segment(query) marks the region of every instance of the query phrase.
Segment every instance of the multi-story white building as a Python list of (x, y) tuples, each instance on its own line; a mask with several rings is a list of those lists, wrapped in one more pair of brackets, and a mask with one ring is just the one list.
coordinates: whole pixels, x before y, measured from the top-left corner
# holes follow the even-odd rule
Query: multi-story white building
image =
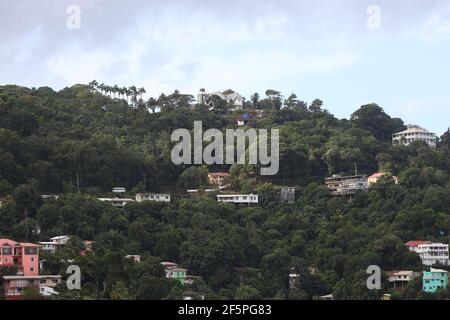
[(258, 204), (259, 202), (259, 195), (255, 194), (223, 194), (221, 195), (217, 195), (217, 201), (226, 203), (243, 204)]
[(135, 198), (137, 202), (150, 201), (165, 202), (169, 202), (171, 201), (171, 197), (170, 194), (162, 194), (144, 193), (139, 193), (138, 195), (137, 193)]
[(329, 192), (331, 196), (343, 196), (355, 194), (359, 190), (364, 191), (368, 191), (369, 187), (368, 180), (366, 175), (343, 176), (337, 175), (332, 175), (334, 176), (325, 178), (325, 184), (327, 185)]
[(208, 104), (209, 101), (208, 101), (210, 97), (216, 96), (224, 100), (228, 103), (234, 105), (236, 109), (242, 109), (243, 105), (244, 99), (240, 94), (231, 90), (228, 90), (224, 92), (219, 91), (207, 93), (205, 89), (201, 88), (197, 96), (197, 103), (200, 104)]
[(418, 254), (422, 261), (422, 265), (428, 266), (441, 265), (446, 266), (450, 265), (449, 256), (449, 245), (441, 243), (433, 243), (426, 241), (411, 241), (406, 244), (409, 248), (409, 250)]
[(408, 145), (416, 141), (422, 141), (426, 142), (429, 146), (434, 148), (436, 147), (437, 139), (436, 134), (430, 132), (425, 129), (418, 126), (409, 126), (407, 130), (400, 132), (392, 134), (392, 141), (393, 145)]
[(59, 244), (54, 242), (39, 242), (40, 248), (40, 252), (43, 253), (52, 253), (52, 254), (56, 252), (58, 248)]

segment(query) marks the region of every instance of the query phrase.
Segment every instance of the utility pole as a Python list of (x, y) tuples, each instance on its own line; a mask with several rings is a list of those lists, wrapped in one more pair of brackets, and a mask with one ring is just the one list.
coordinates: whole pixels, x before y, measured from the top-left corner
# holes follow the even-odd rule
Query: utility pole
[(358, 163), (354, 163), (355, 171), (355, 176), (357, 176), (358, 175), (357, 164)]
[(79, 194), (80, 192), (80, 186), (79, 179), (79, 175), (77, 172), (76, 176), (77, 182), (77, 188)]

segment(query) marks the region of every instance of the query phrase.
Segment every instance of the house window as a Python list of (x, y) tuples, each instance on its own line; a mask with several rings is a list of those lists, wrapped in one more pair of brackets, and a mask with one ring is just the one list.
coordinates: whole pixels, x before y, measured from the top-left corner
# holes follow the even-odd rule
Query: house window
[(34, 272), (34, 267), (30, 267), (30, 272)]
[(25, 255), (37, 255), (37, 248), (33, 247), (28, 247), (30, 248), (25, 248)]

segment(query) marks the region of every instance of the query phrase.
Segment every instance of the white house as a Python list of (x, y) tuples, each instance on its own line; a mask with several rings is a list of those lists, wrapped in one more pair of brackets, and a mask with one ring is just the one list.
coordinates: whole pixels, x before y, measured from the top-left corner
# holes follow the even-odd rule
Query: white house
[(123, 208), (127, 203), (131, 202), (135, 202), (135, 200), (128, 198), (98, 198), (98, 200), (111, 203), (114, 207), (121, 208)]
[(386, 271), (386, 274), (389, 282), (394, 289), (402, 289), (406, 286), (408, 282), (414, 279), (417, 275), (418, 274), (413, 271), (405, 270), (402, 270), (398, 271)]
[(135, 198), (137, 202), (150, 201), (165, 202), (169, 202), (171, 201), (171, 197), (170, 194), (162, 194), (144, 193), (138, 193), (140, 194), (136, 194)]
[(60, 294), (52, 288), (50, 287), (45, 286), (41, 286), (40, 285), (39, 290), (40, 295), (44, 296), (48, 296), (57, 295)]
[(449, 245), (441, 243), (434, 243), (426, 241), (411, 241), (406, 244), (409, 248), (409, 250), (418, 254), (422, 261), (422, 264), (426, 266), (441, 265), (446, 266), (450, 265), (449, 256)]
[(41, 195), (42, 199), (45, 200), (55, 200), (59, 199), (60, 195), (56, 194), (50, 194), (46, 195)]
[(142, 256), (140, 255), (127, 255), (126, 254), (125, 259), (129, 259), (137, 263), (141, 262), (141, 260)]
[(54, 253), (57, 251), (59, 244), (55, 242), (39, 242), (40, 248), (40, 252), (45, 253)]
[(70, 237), (66, 235), (62, 235), (64, 236), (57, 236), (50, 238), (50, 241), (58, 245), (65, 245), (69, 241)]
[(242, 109), (243, 105), (244, 99), (240, 94), (231, 90), (228, 90), (224, 92), (219, 91), (207, 93), (205, 89), (201, 88), (197, 96), (197, 103), (200, 104), (207, 104), (210, 97), (217, 96), (222, 99), (226, 101), (228, 103), (233, 105), (238, 109)]
[(422, 141), (426, 142), (429, 146), (434, 148), (436, 147), (437, 139), (436, 134), (430, 132), (425, 129), (414, 125), (410, 125), (407, 130), (400, 132), (392, 134), (392, 141), (393, 145), (408, 145), (416, 141)]
[(228, 203), (241, 204), (258, 204), (259, 202), (259, 195), (255, 194), (220, 194), (222, 195), (217, 195), (217, 201), (220, 202)]

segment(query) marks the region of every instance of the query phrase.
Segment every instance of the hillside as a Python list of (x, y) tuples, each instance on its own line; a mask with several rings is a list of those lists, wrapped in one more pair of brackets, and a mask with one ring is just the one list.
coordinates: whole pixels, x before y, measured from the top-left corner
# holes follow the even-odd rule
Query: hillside
[[(203, 120), (203, 128), (236, 128), (236, 119), (243, 111), (231, 112), (228, 105), (219, 105), (213, 112), (201, 104), (191, 108), (189, 97), (176, 92), (145, 102), (136, 98), (132, 102), (93, 90), (89, 85), (78, 85), (56, 92), (47, 87), (29, 89), (12, 85), (0, 87), (0, 196), (3, 200), (0, 210), (0, 237), (33, 242), (44, 241), (53, 236), (67, 234), (73, 238), (69, 247), (47, 258), (46, 272), (64, 274), (66, 265), (61, 259), (73, 259), (84, 270), (82, 296), (96, 298), (132, 297), (142, 299), (180, 299), (183, 288), (165, 278), (159, 261), (175, 261), (188, 268), (190, 274), (203, 277), (192, 290), (205, 293), (209, 298), (269, 298), (312, 299), (332, 292), (336, 299), (375, 299), (388, 290), (385, 280), (383, 290), (369, 291), (366, 286), (368, 265), (378, 265), (383, 270), (422, 270), (421, 260), (404, 246), (407, 241), (419, 239), (448, 243), (450, 227), (450, 132), (443, 133), (436, 150), (419, 141), (408, 146), (392, 146), (391, 135), (406, 128), (402, 120), (390, 117), (376, 104), (362, 106), (348, 119), (338, 119), (317, 100), (308, 105), (293, 95), (286, 99), (254, 96), (243, 105), (245, 110), (261, 110), (264, 114), (254, 127), (280, 129), (280, 172), (274, 176), (259, 176), (254, 167), (245, 165), (178, 166), (171, 162), (171, 133), (178, 128), (192, 129), (194, 120)], [(234, 191), (258, 193), (261, 199), (260, 206), (242, 207), (217, 203), (213, 197), (186, 198), (186, 188), (207, 189), (206, 174), (212, 172), (225, 171), (231, 173), (231, 186)], [(399, 184), (384, 178), (366, 193), (359, 192), (351, 199), (329, 197), (323, 178), (335, 174), (352, 174), (356, 163), (359, 172), (370, 175), (381, 170), (399, 177)], [(131, 203), (120, 210), (96, 198), (110, 195), (111, 189), (118, 186), (125, 187), (130, 197), (139, 192), (166, 192), (175, 196), (171, 204)], [(421, 282), (410, 282), (404, 293), (392, 293), (396, 299), (431, 298), (421, 291)], [(278, 200), (279, 186), (296, 187), (295, 204), (281, 204)], [(95, 255), (79, 255), (81, 240), (94, 240)], [(122, 258), (130, 253), (144, 256), (143, 263), (131, 265)], [(289, 273), (300, 273), (300, 285), (294, 288), (289, 287)], [(42, 200), (41, 194), (63, 194), (58, 200)]]

